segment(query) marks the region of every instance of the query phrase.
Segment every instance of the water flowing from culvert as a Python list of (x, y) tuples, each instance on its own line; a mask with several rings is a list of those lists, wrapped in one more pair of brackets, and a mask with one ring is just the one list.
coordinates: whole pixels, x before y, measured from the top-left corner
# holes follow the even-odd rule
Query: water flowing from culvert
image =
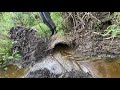
[[(88, 58), (79, 56), (75, 54), (74, 50), (73, 50), (70, 48), (64, 46), (60, 47), (61, 46), (56, 46), (56, 47), (53, 52), (52, 57), (54, 57), (59, 63), (63, 64), (64, 67), (61, 69), (56, 69), (59, 71), (54, 71), (54, 73), (61, 73), (62, 71), (62, 69), (70, 71), (70, 70), (74, 68), (74, 69), (79, 70), (79, 67), (80, 66), (81, 67), (84, 71), (89, 70), (89, 71), (94, 77), (101, 78), (119, 78), (120, 76), (120, 61), (119, 57), (118, 59), (111, 59), (113, 60), (107, 59), (97, 59), (93, 57), (94, 58)], [(18, 68), (18, 66), (16, 65), (9, 64), (11, 65), (7, 65), (7, 66), (0, 69), (0, 78), (19, 78), (23, 77), (26, 73), (27, 68)], [(53, 66), (50, 66), (55, 64), (52, 62), (47, 63), (49, 64), (43, 63), (45, 64), (41, 63), (41, 67), (45, 67), (50, 68)], [(72, 65), (71, 61), (72, 62), (77, 62), (77, 64), (75, 65), (80, 65), (75, 67), (74, 65), (71, 69), (70, 63)], [(69, 64), (66, 64), (67, 62)], [(64, 63), (65, 61), (66, 63)]]
[[(120, 76), (120, 61), (119, 57), (118, 59), (111, 59), (113, 60), (107, 59), (97, 59), (93, 57), (94, 58), (90, 58), (84, 59), (87, 57), (83, 57), (76, 55), (75, 56), (74, 50), (73, 50), (70, 48), (64, 46), (60, 47), (61, 46), (56, 46), (56, 47), (53, 52), (52, 57), (53, 57), (57, 60), (58, 60), (59, 63), (63, 64), (64, 67), (61, 69), (56, 69), (59, 71), (54, 71), (54, 73), (61, 73), (63, 68), (65, 69), (62, 71), (66, 70), (70, 71), (73, 68), (77, 70), (79, 70), (79, 66), (73, 67), (72, 68), (70, 67), (71, 61), (76, 62), (77, 62), (84, 71), (87, 69), (94, 77), (101, 78), (119, 78)], [(9, 64), (11, 65), (7, 65), (7, 66), (0, 69), (0, 78), (19, 78), (23, 77), (26, 73), (26, 70), (28, 69), (22, 68), (18, 68), (18, 66), (16, 65)], [(41, 63), (41, 68), (42, 66), (45, 67), (50, 68), (53, 66), (50, 66), (55, 64), (52, 62), (47, 63), (49, 64), (44, 63), (46, 64)], [(68, 65), (65, 63), (63, 62), (67, 62), (68, 64)]]
[(75, 54), (74, 50), (71, 49), (67, 47), (66, 48), (64, 47), (57, 47), (54, 54), (55, 56), (58, 52), (62, 55), (61, 56), (65, 58), (65, 60), (68, 60), (77, 62), (84, 71), (87, 69), (92, 75), (93, 76), (99, 78), (119, 78), (120, 76), (120, 58), (112, 58), (114, 59), (109, 58), (105, 59), (106, 58), (100, 59), (102, 58), (93, 57), (89, 58), (84, 56), (78, 55)]
[[(30, 69), (33, 71), (42, 68), (46, 68), (50, 70), (52, 73), (57, 74), (61, 74), (67, 71), (68, 72), (72, 70), (78, 70), (78, 71), (82, 69), (85, 72), (89, 72), (93, 77), (102, 78), (119, 78), (120, 76), (120, 58), (114, 59), (109, 59), (111, 58), (105, 59), (99, 59), (95, 57), (90, 58), (76, 54), (74, 49), (71, 48), (66, 45), (61, 44), (57, 44), (59, 45), (56, 45), (51, 54), (45, 58), (44, 58), (43, 62), (37, 64)], [(0, 69), (0, 78), (20, 78), (24, 77), (29, 70), (26, 68), (19, 68), (17, 65), (11, 64)], [(61, 65), (62, 67), (59, 66)]]

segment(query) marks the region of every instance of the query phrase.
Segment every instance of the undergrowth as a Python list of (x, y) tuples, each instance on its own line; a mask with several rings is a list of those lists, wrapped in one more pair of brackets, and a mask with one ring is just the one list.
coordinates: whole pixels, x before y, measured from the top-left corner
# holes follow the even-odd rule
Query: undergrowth
[(105, 29), (105, 34), (102, 36), (108, 36), (107, 40), (108, 39), (112, 39), (110, 38), (114, 39), (115, 38), (120, 38), (120, 12), (114, 12), (112, 16), (110, 17), (112, 21), (112, 25), (108, 26), (106, 30)]
[[(0, 15), (0, 27), (1, 25), (0, 30), (0, 65), (3, 65), (7, 63), (12, 60), (20, 60), (20, 56), (19, 52), (12, 52), (11, 48), (12, 48), (15, 42), (11, 40), (9, 35), (9, 31), (12, 27), (21, 26), (33, 28), (37, 30), (39, 36), (42, 37), (48, 37), (50, 34), (51, 33), (49, 29), (41, 20), (39, 16), (39, 12), (1, 12)], [(63, 28), (63, 22), (62, 24), (63, 19), (61, 15), (61, 12), (51, 12), (51, 16), (57, 27), (57, 30), (60, 35), (64, 35)]]

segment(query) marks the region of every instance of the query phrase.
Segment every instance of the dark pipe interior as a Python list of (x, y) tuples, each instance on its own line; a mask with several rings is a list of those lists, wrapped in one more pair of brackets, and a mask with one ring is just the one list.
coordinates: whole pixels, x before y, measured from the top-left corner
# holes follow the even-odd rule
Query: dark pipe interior
[(57, 51), (62, 49), (66, 49), (71, 48), (70, 46), (64, 43), (59, 43), (58, 44), (57, 43), (53, 49), (53, 50)]

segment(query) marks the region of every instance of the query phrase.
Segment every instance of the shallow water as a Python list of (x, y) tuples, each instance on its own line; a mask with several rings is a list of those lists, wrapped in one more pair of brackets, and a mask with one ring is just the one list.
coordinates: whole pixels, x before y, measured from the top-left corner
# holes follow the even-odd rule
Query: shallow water
[(105, 59), (107, 58), (88, 57), (90, 58), (76, 54), (72, 49), (65, 47), (61, 47), (63, 48), (58, 47), (55, 53), (56, 53), (58, 49), (59, 51), (63, 57), (65, 57), (66, 60), (71, 60), (77, 62), (83, 70), (83, 71), (88, 72), (90, 72), (92, 75), (93, 76), (97, 78), (120, 78), (120, 58), (112, 58), (114, 59), (109, 58)]
[(93, 75), (98, 78), (120, 78), (120, 58), (116, 59), (112, 60), (114, 61), (105, 60), (107, 59), (93, 61), (83, 62), (80, 63), (80, 64), (89, 69), (92, 74)]
[[(52, 56), (53, 57), (49, 56), (46, 58), (43, 59), (47, 59), (42, 62), (35, 65), (31, 70), (35, 70), (36, 67), (36, 70), (42, 68), (47, 68), (54, 73), (60, 74), (65, 72), (65, 70), (70, 71), (74, 69), (74, 70), (78, 70), (82, 69), (84, 72), (88, 72), (92, 74), (93, 77), (100, 78), (120, 78), (120, 58), (110, 59), (111, 58), (105, 59), (101, 59), (94, 57), (89, 58), (87, 57), (76, 54), (73, 49), (70, 48), (65, 46), (56, 46), (53, 51)], [(16, 65), (15, 65), (12, 64), (8, 65), (0, 69), (0, 78), (21, 78), (25, 76), (28, 70), (27, 68), (20, 68)], [(62, 67), (60, 67), (60, 66), (62, 63)], [(54, 57), (54, 61), (53, 59)], [(59, 64), (60, 62), (61, 64)]]
[(17, 65), (11, 64), (8, 65), (0, 69), (0, 78), (22, 78), (26, 73), (27, 69), (25, 68), (19, 68)]

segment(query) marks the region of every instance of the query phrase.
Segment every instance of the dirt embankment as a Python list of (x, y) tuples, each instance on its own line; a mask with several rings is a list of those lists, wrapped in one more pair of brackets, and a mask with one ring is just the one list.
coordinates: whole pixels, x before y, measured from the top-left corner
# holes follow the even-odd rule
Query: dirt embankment
[[(114, 58), (120, 55), (120, 39), (115, 38), (114, 40), (108, 39), (106, 39), (101, 35), (108, 26), (112, 24), (112, 22), (111, 18), (108, 18), (113, 14), (109, 12), (67, 12), (65, 13), (64, 13), (66, 24), (69, 28), (68, 29), (66, 32), (67, 39), (66, 41), (70, 40), (71, 43), (70, 44), (76, 47), (76, 52), (81, 55), (89, 56), (108, 57)], [(34, 61), (36, 62), (43, 58), (49, 54), (51, 54), (47, 51), (46, 50), (51, 47), (48, 45), (49, 41), (51, 41), (46, 38), (40, 38), (36, 36), (36, 31), (33, 29), (26, 28), (22, 27), (15, 27), (17, 28), (12, 28), (10, 31), (11, 38), (15, 40), (13, 41), (16, 41), (16, 43), (13, 48), (13, 52), (17, 50), (18, 51), (20, 52), (23, 57), (24, 63), (26, 63), (26, 64)], [(62, 41), (61, 37), (60, 40)], [(53, 44), (53, 46), (52, 49), (54, 46)], [(64, 40), (63, 41), (64, 43)]]
[[(53, 43), (51, 43), (51, 47), (50, 50), (48, 50), (50, 46), (49, 40), (45, 38), (40, 38), (36, 36), (36, 32), (35, 30), (23, 27), (15, 27), (17, 28), (12, 28), (10, 31), (11, 39), (15, 39), (13, 40), (17, 43), (15, 43), (13, 48), (13, 52), (18, 51), (21, 53), (22, 57), (22, 61), (21, 59), (19, 63), (17, 61), (17, 64), (23, 67), (27, 67), (28, 66), (30, 67), (30, 71), (23, 77), (28, 78), (61, 78), (59, 77), (66, 78), (88, 78), (93, 77), (90, 74), (85, 72), (81, 70), (75, 70), (77, 66), (74, 67), (74, 62), (73, 64), (68, 61), (64, 61), (64, 60), (61, 55), (60, 58), (60, 62), (55, 59), (55, 58), (51, 57), (52, 51), (52, 50), (54, 47)], [(55, 44), (60, 42), (64, 43), (67, 41), (63, 41), (64, 39), (65, 38), (61, 39), (57, 42), (57, 40), (55, 40)], [(64, 66), (67, 71), (68, 68), (68, 71), (66, 72), (64, 71), (63, 66)], [(64, 50), (63, 48), (62, 50)], [(57, 59), (59, 59), (58, 57)], [(68, 67), (69, 65), (69, 69)], [(59, 50), (58, 51), (59, 53)], [(68, 62), (70, 63), (67, 63)]]
[(24, 66), (32, 64), (34, 64), (34, 63), (39, 61), (43, 59), (41, 58), (45, 58), (48, 54), (48, 52), (44, 50), (47, 50), (47, 46), (48, 40), (47, 38), (40, 38), (36, 36), (36, 30), (28, 28), (22, 27), (14, 27), (16, 28), (12, 28), (10, 31), (10, 35), (12, 40), (13, 38), (15, 42), (16, 42), (13, 47), (12, 50), (14, 51), (12, 52), (19, 51), (22, 56), (22, 60), (21, 65)]
[(90, 56), (94, 56), (107, 58), (108, 57), (112, 58), (117, 57), (120, 55), (120, 39), (116, 38), (112, 39), (105, 39), (107, 38), (102, 36), (104, 35), (102, 35), (105, 31), (103, 30), (107, 29), (107, 27), (113, 24), (113, 20), (110, 18), (113, 14), (115, 12), (65, 12), (64, 15), (66, 19), (66, 24), (68, 27), (68, 29), (67, 36), (71, 37), (75, 37), (74, 38), (73, 42), (74, 41), (76, 47), (76, 52), (80, 54), (81, 55)]

